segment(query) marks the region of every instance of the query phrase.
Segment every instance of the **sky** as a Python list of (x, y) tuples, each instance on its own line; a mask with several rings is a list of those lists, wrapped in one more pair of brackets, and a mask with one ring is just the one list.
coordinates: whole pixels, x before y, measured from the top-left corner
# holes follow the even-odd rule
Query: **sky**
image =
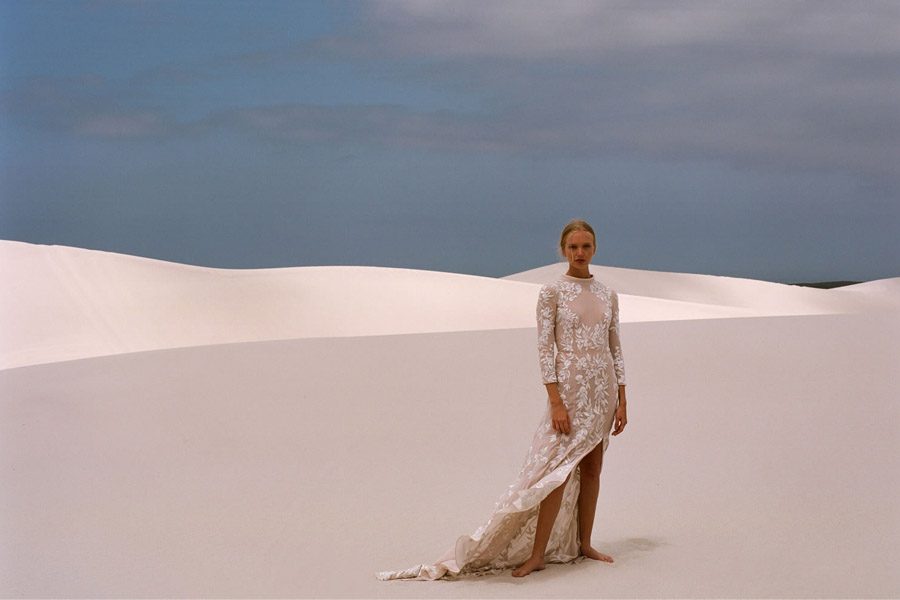
[(870, 280), (900, 275), (900, 1), (783, 1), (427, 1), (44, 1), (0, 1), (0, 239), (75, 246), (227, 269), (323, 265), (373, 265), (501, 276), (556, 262), (559, 230), (573, 217), (590, 220), (598, 234), (595, 264), (782, 281)]

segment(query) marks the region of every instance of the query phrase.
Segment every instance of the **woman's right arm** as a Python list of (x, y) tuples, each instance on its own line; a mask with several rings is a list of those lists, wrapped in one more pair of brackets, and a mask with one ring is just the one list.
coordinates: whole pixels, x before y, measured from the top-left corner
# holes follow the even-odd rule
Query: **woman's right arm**
[(558, 383), (553, 383), (545, 384), (547, 389), (548, 397), (548, 401), (550, 405), (550, 414), (551, 424), (554, 430), (564, 434), (569, 434), (571, 426), (567, 409), (559, 394), (558, 387)]
[(557, 378), (555, 360), (555, 328), (557, 305), (556, 291), (551, 287), (546, 285), (540, 289), (536, 311), (538, 342), (538, 353), (541, 375), (544, 384), (556, 384)]
[(547, 391), (553, 429), (567, 435), (570, 431), (570, 424), (567, 410), (560, 396), (557, 380), (555, 357), (555, 329), (557, 305), (557, 299), (555, 291), (552, 287), (544, 285), (540, 290), (537, 307), (538, 354), (542, 379)]

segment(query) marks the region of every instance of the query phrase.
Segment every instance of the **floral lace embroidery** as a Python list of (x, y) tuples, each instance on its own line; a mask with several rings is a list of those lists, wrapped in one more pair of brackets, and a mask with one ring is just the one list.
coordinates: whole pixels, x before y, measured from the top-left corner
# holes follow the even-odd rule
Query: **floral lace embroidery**
[[(571, 369), (573, 356), (587, 351), (595, 351), (601, 355), (608, 353), (618, 385), (625, 385), (624, 363), (619, 336), (618, 294), (595, 279), (588, 285), (566, 280), (562, 280), (542, 287), (539, 294), (537, 306), (538, 352), (540, 370), (543, 383), (559, 382), (562, 391), (571, 391), (571, 384), (567, 375)], [(597, 300), (591, 308), (602, 310), (603, 320), (587, 325), (573, 306), (584, 291), (588, 291)], [(577, 371), (607, 370), (602, 359), (593, 365), (574, 365)]]

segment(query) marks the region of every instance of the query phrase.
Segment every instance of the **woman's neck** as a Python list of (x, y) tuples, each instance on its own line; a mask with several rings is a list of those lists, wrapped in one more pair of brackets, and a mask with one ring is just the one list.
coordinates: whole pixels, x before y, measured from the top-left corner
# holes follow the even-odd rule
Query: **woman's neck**
[(592, 277), (588, 268), (586, 267), (583, 269), (578, 269), (571, 266), (566, 273), (566, 275), (573, 277), (585, 279)]

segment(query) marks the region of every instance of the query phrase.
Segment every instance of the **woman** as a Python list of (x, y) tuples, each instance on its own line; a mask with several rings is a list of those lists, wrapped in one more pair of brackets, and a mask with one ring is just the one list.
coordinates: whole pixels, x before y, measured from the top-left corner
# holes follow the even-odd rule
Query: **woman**
[(535, 434), (526, 460), (517, 478), (499, 500), (490, 519), (470, 536), (464, 536), (433, 564), (375, 574), (380, 579), (435, 579), (466, 574), (496, 573), (515, 566), (512, 576), (520, 577), (545, 567), (546, 562), (566, 562), (582, 557), (613, 563), (613, 558), (592, 548), (591, 539), (603, 454), (609, 442), (609, 434), (619, 435), (627, 424), (624, 369), (618, 326), (618, 295), (591, 276), (588, 267), (597, 247), (594, 231), (588, 223), (578, 220), (569, 222), (561, 233), (560, 249), (568, 264), (568, 271), (555, 282), (541, 287), (537, 307), (538, 350), (541, 375), (548, 394), (548, 408)]

